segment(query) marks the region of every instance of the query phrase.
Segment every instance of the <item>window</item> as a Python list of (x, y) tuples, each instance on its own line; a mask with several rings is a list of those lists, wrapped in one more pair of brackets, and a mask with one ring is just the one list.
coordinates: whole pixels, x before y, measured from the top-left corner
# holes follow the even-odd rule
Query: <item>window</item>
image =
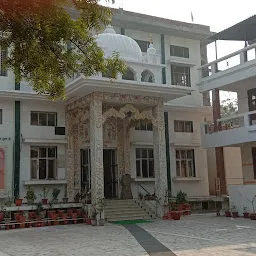
[(191, 87), (190, 70), (190, 68), (188, 67), (178, 66), (172, 65), (171, 68), (172, 80), (172, 84), (175, 85), (190, 87)]
[(195, 177), (195, 171), (194, 150), (192, 149), (186, 150), (182, 149), (176, 149), (176, 173), (177, 177)]
[(147, 82), (151, 83), (155, 82), (154, 76), (152, 72), (148, 70), (144, 70), (141, 75), (141, 81), (143, 82)]
[(174, 131), (177, 132), (193, 133), (193, 122), (191, 121), (185, 121), (175, 120), (174, 123)]
[(135, 81), (136, 79), (135, 80), (135, 75), (132, 69), (128, 67), (126, 73), (122, 75), (122, 79), (124, 80), (128, 80)]
[(154, 162), (153, 149), (149, 149), (137, 148), (136, 151), (136, 169), (137, 177), (144, 178), (154, 178)]
[(145, 123), (142, 122), (142, 121), (138, 121), (140, 122), (135, 126), (135, 130), (148, 131), (153, 131), (153, 126), (151, 122)]
[(141, 51), (146, 53), (148, 48), (149, 48), (150, 43), (147, 41), (139, 40), (135, 40), (138, 44), (141, 50)]
[(3, 120), (2, 113), (2, 109), (0, 109), (0, 123), (1, 125), (3, 121), (2, 118)]
[(42, 126), (57, 126), (57, 113), (39, 112), (31, 112), (31, 125)]
[(4, 66), (4, 63), (7, 58), (7, 51), (6, 49), (2, 49), (1, 51), (0, 62), (0, 76), (7, 76), (7, 70)]
[(57, 179), (57, 148), (55, 147), (31, 147), (31, 157), (30, 155), (31, 161), (31, 179), (43, 180), (44, 179), (48, 180), (49, 179)]
[(178, 46), (172, 45), (170, 45), (170, 56), (173, 56), (185, 58), (189, 58), (189, 48), (185, 47)]

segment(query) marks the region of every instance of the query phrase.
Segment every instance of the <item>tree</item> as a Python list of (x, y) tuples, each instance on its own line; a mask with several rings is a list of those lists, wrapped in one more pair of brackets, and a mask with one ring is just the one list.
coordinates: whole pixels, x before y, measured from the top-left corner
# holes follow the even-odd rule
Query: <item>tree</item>
[(221, 117), (227, 117), (233, 115), (238, 114), (238, 104), (236, 99), (226, 99), (222, 101), (221, 102)]
[[(65, 82), (66, 78), (71, 77), (75, 74), (80, 73), (89, 76), (102, 72), (110, 71), (112, 78), (116, 78), (118, 73), (125, 73), (126, 66), (117, 53), (108, 58), (104, 58), (104, 53), (97, 43), (93, 33), (101, 31), (105, 25), (109, 24), (111, 20), (111, 10), (98, 4), (98, 0), (4, 0), (0, 0), (0, 47), (10, 49), (8, 55), (5, 65), (14, 72), (17, 83), (23, 79), (29, 83), (37, 93), (47, 95), (52, 99), (65, 98)], [(75, 20), (73, 17), (75, 13)]]

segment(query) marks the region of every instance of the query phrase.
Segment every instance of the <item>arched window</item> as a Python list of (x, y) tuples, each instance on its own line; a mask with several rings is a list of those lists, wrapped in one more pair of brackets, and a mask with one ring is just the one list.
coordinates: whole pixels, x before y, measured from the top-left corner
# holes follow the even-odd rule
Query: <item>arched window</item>
[(129, 67), (128, 67), (126, 72), (122, 77), (123, 80), (130, 80), (135, 81), (136, 80), (135, 77), (135, 72)]
[(5, 152), (3, 148), (0, 148), (0, 190), (3, 190), (5, 187)]
[(147, 70), (144, 70), (141, 75), (141, 81), (144, 82), (154, 83), (155, 81), (154, 75), (151, 71)]

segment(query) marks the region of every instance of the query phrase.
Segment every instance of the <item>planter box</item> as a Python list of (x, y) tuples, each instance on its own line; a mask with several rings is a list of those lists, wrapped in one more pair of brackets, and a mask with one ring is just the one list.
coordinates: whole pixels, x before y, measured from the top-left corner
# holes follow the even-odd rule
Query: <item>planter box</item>
[(245, 212), (243, 214), (244, 218), (250, 218), (250, 214)]
[(231, 212), (229, 211), (225, 211), (225, 216), (227, 217), (231, 217)]

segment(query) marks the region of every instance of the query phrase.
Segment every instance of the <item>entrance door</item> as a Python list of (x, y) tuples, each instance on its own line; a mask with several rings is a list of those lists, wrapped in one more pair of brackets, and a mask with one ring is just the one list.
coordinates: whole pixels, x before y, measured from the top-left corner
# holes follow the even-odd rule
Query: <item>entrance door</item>
[(91, 187), (91, 173), (90, 156), (90, 149), (84, 149), (82, 150), (81, 151), (81, 189), (82, 193), (88, 193)]
[(110, 199), (117, 198), (118, 196), (118, 172), (116, 162), (116, 151), (113, 149), (104, 149), (103, 152), (103, 156), (104, 176), (104, 192), (105, 198)]

